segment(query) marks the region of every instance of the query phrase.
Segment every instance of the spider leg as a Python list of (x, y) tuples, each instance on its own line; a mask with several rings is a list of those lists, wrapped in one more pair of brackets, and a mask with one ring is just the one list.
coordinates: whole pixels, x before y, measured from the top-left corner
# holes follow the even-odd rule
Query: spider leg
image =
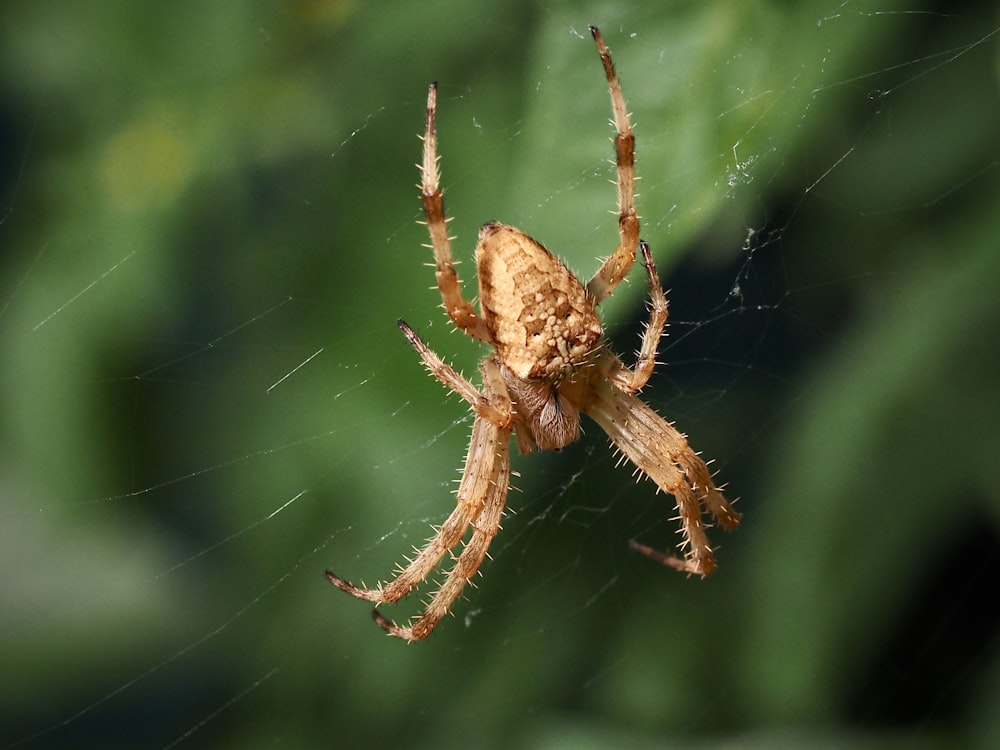
[[(452, 605), (479, 569), (488, 551), (490, 543), (499, 530), (509, 485), (509, 447), (511, 428), (499, 428), (485, 420), (477, 419), (476, 424), (479, 434), (474, 431), (462, 484), (472, 475), (470, 482), (480, 494), (470, 505), (480, 509), (472, 525), (473, 530), (454, 566), (420, 615), (404, 627), (384, 617), (377, 610), (373, 611), (374, 620), (389, 634), (410, 641), (426, 638), (443, 617), (449, 612)], [(460, 487), (460, 504), (463, 492)]]
[(616, 156), (619, 224), (620, 243), (587, 284), (588, 291), (596, 305), (609, 295), (627, 274), (634, 261), (639, 241), (639, 220), (636, 213), (634, 185), (635, 181), (634, 158), (635, 139), (619, 81), (610, 54), (597, 27), (591, 25), (590, 30), (599, 51), (609, 88), (616, 134), (614, 141)]
[(491, 357), (483, 361), (481, 368), (486, 396), (480, 395), (472, 385), (430, 351), (404, 322), (401, 327), (421, 354), (427, 365), (445, 384), (455, 388), (476, 407), (481, 401), (486, 411), (506, 416), (505, 420), (494, 420), (487, 416), (476, 416), (455, 508), (436, 533), (394, 579), (371, 588), (359, 587), (327, 570), (326, 577), (334, 585), (358, 598), (381, 604), (394, 603), (421, 584), (446, 554), (462, 540), (471, 524), (473, 532), (456, 564), (423, 613), (410, 626), (400, 626), (385, 618), (376, 610), (372, 616), (390, 634), (409, 640), (425, 638), (444, 615), (482, 563), (490, 542), (499, 529), (509, 483), (509, 443), (513, 428), (511, 424), (511, 406), (496, 363)]
[(613, 369), (608, 375), (618, 387), (629, 393), (635, 393), (644, 387), (654, 371), (658, 344), (663, 334), (668, 315), (668, 303), (662, 288), (648, 244), (640, 239), (639, 244), (643, 257), (649, 283), (651, 300), (650, 318), (645, 328), (641, 345), (635, 367), (631, 370), (623, 366)]
[(679, 455), (676, 459), (678, 464), (693, 486), (701, 490), (700, 499), (708, 511), (723, 528), (731, 530), (740, 524), (740, 516), (714, 485), (706, 464), (697, 454), (690, 450)]
[(423, 139), (423, 160), (421, 166), (421, 197), (432, 247), (435, 257), (436, 279), (445, 310), (453, 322), (469, 336), (489, 343), (493, 343), (493, 338), (483, 319), (478, 315), (471, 303), (463, 298), (453, 260), (442, 191), (440, 187), (440, 174), (438, 164), (436, 128), (436, 111), (437, 83), (431, 83), (428, 91), (425, 132)]
[(681, 523), (683, 559), (652, 551), (642, 545), (634, 544), (635, 548), (676, 569), (704, 576), (712, 572), (715, 566), (712, 548), (708, 541), (702, 516), (702, 506), (725, 528), (734, 528), (739, 522), (739, 516), (714, 485), (706, 465), (690, 447), (685, 437), (641, 400), (607, 382), (595, 383), (596, 397), (585, 410), (604, 430), (623, 454), (662, 489), (675, 497)]
[[(481, 509), (475, 499), (464, 496), (460, 488), (458, 503), (446, 521), (438, 528), (435, 536), (431, 538), (405, 568), (401, 568), (393, 581), (378, 584), (375, 588), (358, 587), (328, 570), (325, 575), (332, 584), (355, 597), (380, 604), (393, 603), (399, 600), (419, 585), (447, 552), (459, 542), (470, 524), (477, 516)], [(476, 420), (477, 426), (485, 420)], [(474, 429), (473, 442), (476, 436)]]
[(471, 405), (478, 415), (502, 427), (510, 425), (512, 418), (512, 406), (497, 365), (490, 357), (483, 361), (481, 371), (489, 398), (480, 393), (478, 389), (431, 350), (404, 320), (398, 320), (398, 326), (418, 353), (429, 371), (444, 385), (458, 394)]

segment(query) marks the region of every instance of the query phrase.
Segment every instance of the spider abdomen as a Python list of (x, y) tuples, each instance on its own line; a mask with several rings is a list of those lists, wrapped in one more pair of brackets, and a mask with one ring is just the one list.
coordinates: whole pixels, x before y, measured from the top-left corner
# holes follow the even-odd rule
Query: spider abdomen
[(491, 221), (481, 227), (476, 252), (482, 316), (501, 359), (513, 374), (521, 378), (558, 379), (586, 360), (596, 347), (602, 335), (602, 328), (593, 303), (582, 284), (569, 269), (542, 245), (516, 228)]

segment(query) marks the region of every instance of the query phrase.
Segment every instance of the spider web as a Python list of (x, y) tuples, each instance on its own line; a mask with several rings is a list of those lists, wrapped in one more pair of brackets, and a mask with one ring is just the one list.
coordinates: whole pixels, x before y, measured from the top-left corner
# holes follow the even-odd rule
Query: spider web
[[(9, 2), (0, 13), (3, 63), (0, 320), (4, 379), (2, 432), (3, 716), (0, 747), (105, 747), (378, 745), (505, 747), (670, 746), (994, 746), (998, 740), (997, 494), (998, 270), (998, 23), (977, 4), (818, 2), (790, 5), (626, 2), (573, 6), (441, 3), (177, 9)], [(467, 293), (475, 280), (470, 256), (478, 224), (495, 218), (524, 228), (586, 277), (617, 241), (607, 91), (585, 24), (598, 23), (615, 58), (638, 136), (639, 211), (670, 299), (671, 317), (658, 371), (643, 396), (691, 437), (745, 515), (735, 534), (712, 530), (721, 566), (707, 581), (688, 580), (629, 551), (630, 538), (663, 549), (675, 543), (670, 499), (629, 477), (595, 426), (564, 452), (517, 457), (509, 512), (480, 578), (428, 641), (408, 647), (384, 637), (359, 603), (323, 582), (326, 567), (355, 581), (381, 579), (446, 516), (472, 424), (466, 408), (425, 375), (394, 323), (404, 316), (439, 354), (471, 374), (483, 350), (450, 330), (433, 289), (414, 185), (426, 82), (440, 78), (439, 123), (444, 185)], [(626, 355), (637, 347), (646, 313), (639, 268), (601, 308), (613, 347)], [(385, 613), (401, 620), (421, 607), (416, 595)]]

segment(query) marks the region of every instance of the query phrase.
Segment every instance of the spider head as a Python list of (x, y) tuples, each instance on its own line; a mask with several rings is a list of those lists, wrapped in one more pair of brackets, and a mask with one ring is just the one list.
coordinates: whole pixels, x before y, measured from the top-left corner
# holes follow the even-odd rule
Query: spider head
[(602, 328), (593, 302), (576, 276), (542, 245), (518, 229), (494, 221), (481, 226), (476, 252), (481, 314), (493, 337), (493, 343), (502, 362), (509, 371), (520, 378), (558, 380), (589, 359), (602, 337)]

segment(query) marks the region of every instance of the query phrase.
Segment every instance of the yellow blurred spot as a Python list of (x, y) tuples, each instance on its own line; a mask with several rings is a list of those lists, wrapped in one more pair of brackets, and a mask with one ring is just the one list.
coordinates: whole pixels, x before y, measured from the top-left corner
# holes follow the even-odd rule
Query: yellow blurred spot
[(121, 210), (138, 211), (160, 208), (173, 201), (191, 178), (192, 153), (183, 140), (160, 118), (147, 117), (133, 122), (109, 140), (101, 155), (98, 167), (104, 190), (113, 206)]

